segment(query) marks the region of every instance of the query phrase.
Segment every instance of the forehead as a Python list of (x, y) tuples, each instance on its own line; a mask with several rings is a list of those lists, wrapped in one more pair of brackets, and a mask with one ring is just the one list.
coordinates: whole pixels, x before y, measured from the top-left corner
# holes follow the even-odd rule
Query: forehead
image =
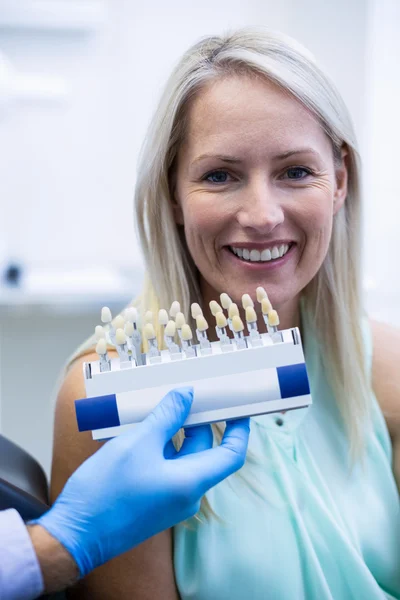
[(193, 154), (204, 151), (204, 146), (210, 146), (209, 151), (219, 151), (219, 145), (234, 146), (236, 150), (248, 151), (255, 148), (274, 151), (281, 148), (284, 152), (290, 147), (297, 144), (314, 146), (329, 150), (330, 142), (317, 119), (312, 113), (290, 94), (265, 78), (252, 76), (233, 76), (208, 83), (191, 102), (188, 112), (188, 119), (185, 140), (185, 150)]

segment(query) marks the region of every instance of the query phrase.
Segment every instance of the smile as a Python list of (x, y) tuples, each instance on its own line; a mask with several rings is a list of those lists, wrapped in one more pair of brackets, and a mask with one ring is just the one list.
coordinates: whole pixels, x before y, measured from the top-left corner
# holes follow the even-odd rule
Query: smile
[(228, 246), (231, 252), (241, 259), (248, 262), (267, 262), (276, 260), (283, 257), (287, 253), (291, 246), (291, 244), (282, 244), (279, 246), (274, 246), (267, 248), (258, 250), (249, 248), (241, 248), (230, 246)]

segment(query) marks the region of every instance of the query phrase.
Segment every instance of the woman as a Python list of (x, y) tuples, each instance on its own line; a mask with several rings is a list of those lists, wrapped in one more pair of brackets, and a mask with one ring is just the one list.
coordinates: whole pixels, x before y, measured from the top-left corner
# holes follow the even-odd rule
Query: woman
[[(191, 302), (200, 302), (206, 312), (210, 301), (226, 291), (237, 304), (244, 292), (253, 295), (257, 286), (265, 287), (284, 327), (301, 326), (314, 403), (310, 410), (253, 418), (249, 446), (253, 457), (238, 474), (206, 495), (214, 516), (164, 532), (92, 575), (72, 595), (80, 598), (159, 599), (301, 599), (400, 598), (400, 510), (395, 475), (400, 479), (400, 421), (399, 332), (386, 325), (370, 324), (364, 315), (360, 279), (360, 193), (358, 156), (351, 122), (342, 100), (306, 50), (285, 36), (267, 31), (242, 30), (224, 37), (209, 37), (188, 50), (170, 78), (147, 137), (140, 166), (136, 194), (137, 218), (148, 275), (140, 303), (142, 310), (169, 306), (177, 298), (188, 312)], [(54, 498), (71, 472), (98, 446), (77, 432), (72, 401), (84, 394), (80, 361), (91, 359), (88, 355), (74, 362), (62, 386), (57, 403), (52, 489)]]

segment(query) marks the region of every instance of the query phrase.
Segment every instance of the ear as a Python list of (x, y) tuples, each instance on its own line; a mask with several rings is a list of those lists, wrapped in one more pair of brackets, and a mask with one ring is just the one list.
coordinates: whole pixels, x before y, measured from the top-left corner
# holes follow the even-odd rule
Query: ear
[(345, 200), (347, 196), (348, 186), (348, 150), (344, 145), (341, 150), (341, 159), (340, 164), (335, 167), (335, 181), (334, 204), (334, 216), (341, 209), (344, 204)]
[(176, 194), (173, 194), (171, 199), (174, 218), (176, 224), (179, 225), (184, 225), (184, 221), (183, 212), (180, 204), (175, 195)]
[(177, 189), (177, 183), (176, 178), (177, 180), (176, 168), (172, 168), (169, 177), (169, 185), (170, 195), (173, 213), (175, 223), (178, 225), (184, 225), (184, 220), (182, 208), (178, 198)]

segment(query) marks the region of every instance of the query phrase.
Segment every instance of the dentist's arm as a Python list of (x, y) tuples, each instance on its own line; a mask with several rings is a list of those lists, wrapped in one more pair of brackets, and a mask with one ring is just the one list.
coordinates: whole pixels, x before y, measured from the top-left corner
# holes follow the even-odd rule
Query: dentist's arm
[(201, 498), (207, 490), (244, 465), (249, 433), (249, 419), (228, 423), (221, 446), (212, 449), (212, 437), (209, 425), (189, 429), (181, 450), (177, 453), (171, 441), (186, 419), (192, 403), (192, 389), (186, 388), (169, 393), (145, 420), (132, 430), (108, 442), (78, 468), (68, 481), (53, 507), (28, 530), (41, 567), (46, 592), (61, 590), (98, 566), (136, 546), (148, 538), (192, 516), (199, 510)]

